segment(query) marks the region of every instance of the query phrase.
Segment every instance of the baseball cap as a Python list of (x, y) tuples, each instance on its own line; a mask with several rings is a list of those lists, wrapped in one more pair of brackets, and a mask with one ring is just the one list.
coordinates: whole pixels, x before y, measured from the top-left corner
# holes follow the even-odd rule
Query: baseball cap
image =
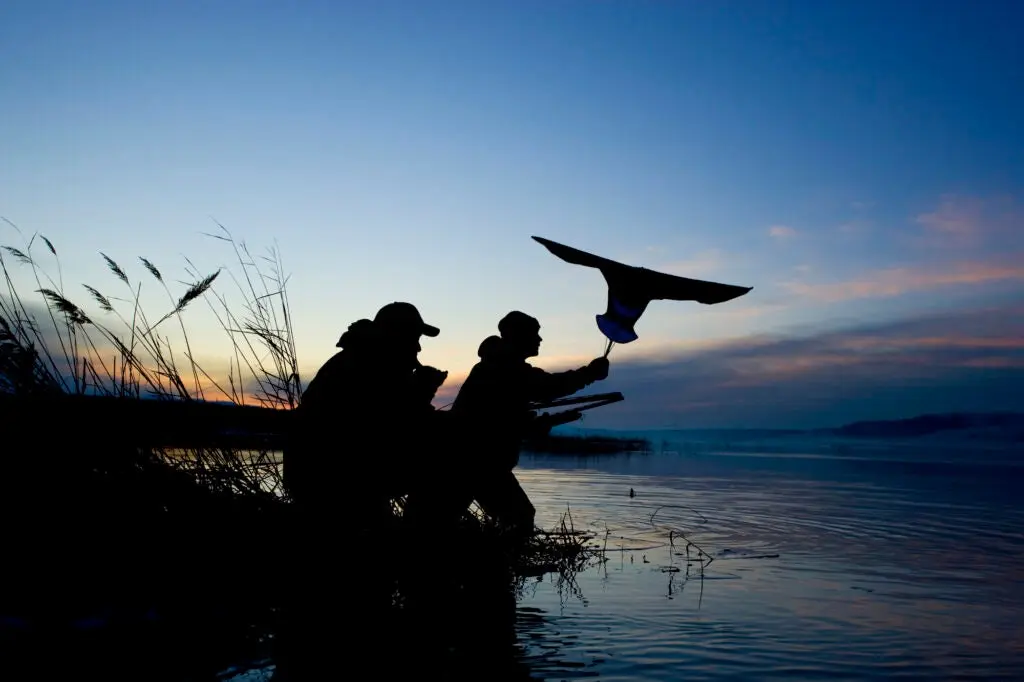
[(383, 329), (401, 332), (415, 332), (430, 337), (437, 337), (440, 331), (437, 327), (425, 323), (416, 307), (410, 303), (404, 302), (392, 302), (382, 307), (377, 313), (373, 323)]

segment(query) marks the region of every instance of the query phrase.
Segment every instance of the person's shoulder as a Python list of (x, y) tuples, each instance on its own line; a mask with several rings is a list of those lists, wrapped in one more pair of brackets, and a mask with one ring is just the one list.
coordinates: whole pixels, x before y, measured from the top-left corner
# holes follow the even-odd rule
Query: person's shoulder
[(350, 351), (343, 350), (336, 353), (322, 364), (315, 377), (331, 380), (336, 380), (350, 374), (357, 373), (366, 363), (360, 362), (358, 357)]
[(520, 364), (520, 368), (522, 371), (537, 375), (541, 374), (545, 375), (551, 373), (546, 370), (540, 367), (538, 367), (524, 360)]
[(477, 353), (481, 362), (500, 361), (505, 354), (505, 343), (499, 336), (491, 335), (486, 338), (479, 344)]
[(347, 359), (351, 355), (346, 351), (343, 350), (336, 352), (324, 362), (320, 369), (320, 372), (334, 370), (346, 364)]

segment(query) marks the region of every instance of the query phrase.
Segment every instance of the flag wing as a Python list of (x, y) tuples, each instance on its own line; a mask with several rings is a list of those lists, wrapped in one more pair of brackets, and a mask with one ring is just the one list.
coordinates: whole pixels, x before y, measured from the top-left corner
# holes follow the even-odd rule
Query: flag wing
[(626, 268), (630, 267), (612, 260), (605, 258), (537, 236), (532, 236), (533, 239), (543, 245), (553, 254), (565, 261), (574, 264), (601, 269), (607, 269)]
[(561, 244), (541, 237), (533, 236), (534, 240), (542, 244), (553, 254), (569, 263), (600, 269), (608, 286), (608, 304), (606, 312), (596, 316), (597, 324), (602, 333), (612, 342), (627, 343), (638, 338), (633, 327), (651, 300), (695, 301), (707, 305), (722, 303), (739, 297), (749, 292), (753, 288), (687, 278), (628, 265)]
[(633, 268), (633, 272), (622, 274), (617, 273), (616, 280), (626, 287), (652, 300), (665, 300), (694, 301), (708, 305), (722, 303), (739, 297), (751, 291), (753, 288), (694, 279), (653, 271), (643, 268)]

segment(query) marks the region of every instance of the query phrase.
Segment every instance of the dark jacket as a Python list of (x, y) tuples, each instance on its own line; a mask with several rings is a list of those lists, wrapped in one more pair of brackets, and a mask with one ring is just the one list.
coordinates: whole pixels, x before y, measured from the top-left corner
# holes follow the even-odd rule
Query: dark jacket
[(480, 360), (473, 368), (461, 388), (451, 411), (469, 425), (468, 429), (477, 447), (496, 450), (494, 464), (498, 466), (512, 468), (517, 464), (520, 445), (530, 426), (533, 416), (530, 410), (531, 403), (544, 402), (571, 395), (598, 380), (592, 370), (586, 366), (574, 370), (552, 373), (533, 366), (510, 351), (501, 337), (491, 336), (482, 342), (478, 351)]
[(336, 423), (342, 414), (353, 417), (344, 420), (351, 423), (357, 418), (368, 416), (385, 417), (390, 414), (403, 417), (426, 414), (435, 411), (430, 402), (434, 396), (434, 388), (421, 385), (417, 378), (417, 373), (406, 367), (397, 367), (382, 349), (381, 341), (369, 320), (360, 320), (351, 325), (338, 343), (342, 350), (329, 359), (319, 370), (302, 395), (301, 409), (309, 414), (325, 415)]
[(338, 344), (343, 349), (326, 361), (304, 391), (297, 413), (296, 433), (284, 458), (285, 485), (293, 496), (302, 496), (308, 491), (318, 497), (374, 495), (402, 486), (400, 460), (413, 457), (434, 436), (430, 432), (445, 415), (435, 410), (431, 404), (434, 388), (422, 386), (413, 370), (396, 366), (381, 350), (381, 345), (369, 320), (361, 320), (351, 325)]

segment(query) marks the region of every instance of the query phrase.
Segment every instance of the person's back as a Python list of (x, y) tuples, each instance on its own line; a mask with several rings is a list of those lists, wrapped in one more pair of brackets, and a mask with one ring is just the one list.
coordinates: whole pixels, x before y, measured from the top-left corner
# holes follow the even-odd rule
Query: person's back
[(372, 350), (372, 332), (369, 320), (360, 320), (352, 324), (336, 345), (341, 349), (324, 363), (302, 393), (300, 404), (296, 411), (296, 427), (291, 446), (284, 454), (284, 481), (286, 489), (295, 502), (305, 506), (332, 498), (329, 487), (339, 485), (344, 476), (344, 467), (353, 463), (337, 455), (337, 451), (360, 437), (360, 432), (346, 427), (355, 422), (356, 412), (363, 406), (352, 398), (358, 394), (356, 387), (373, 387), (367, 371), (372, 363), (366, 361)]
[(553, 374), (528, 364), (527, 359), (538, 354), (540, 340), (538, 320), (514, 310), (499, 322), (500, 337), (492, 336), (482, 342), (478, 351), (481, 360), (472, 368), (451, 409), (465, 426), (467, 456), (464, 461), (466, 474), (459, 483), (465, 496), (476, 499), (489, 514), (523, 531), (532, 531), (535, 510), (512, 472), (518, 461), (522, 441), (534, 419), (529, 405), (570, 395), (607, 376), (608, 362), (602, 357), (581, 368)]
[[(293, 499), (304, 504), (349, 506), (363, 504), (367, 497), (379, 498), (388, 494), (403, 470), (392, 460), (409, 455), (411, 441), (425, 432), (435, 412), (429, 402), (448, 373), (418, 364), (419, 335), (435, 336), (438, 329), (425, 324), (410, 304), (388, 304), (373, 321), (363, 319), (353, 323), (336, 345), (343, 348), (325, 363), (303, 393), (291, 452), (285, 455), (285, 484)], [(387, 424), (400, 426), (382, 437), (381, 428)], [(383, 448), (389, 457), (380, 456)]]
[(376, 363), (372, 357), (376, 335), (371, 320), (361, 319), (352, 324), (339, 340), (336, 346), (341, 349), (322, 366), (303, 392), (301, 402), (301, 409), (309, 413), (325, 413), (341, 407), (356, 407), (359, 403), (352, 401), (350, 392), (338, 390), (342, 385), (371, 385), (366, 379)]
[(521, 441), (532, 421), (531, 403), (541, 403), (570, 395), (607, 376), (607, 359), (599, 358), (578, 369), (552, 373), (533, 366), (527, 360), (539, 353), (539, 324), (536, 319), (514, 310), (499, 322), (500, 336), (490, 336), (482, 342), (478, 351), (480, 360), (473, 368), (460, 390), (452, 407), (453, 412), (463, 417), (470, 425), (473, 433), (490, 441), (491, 446), (498, 448), (498, 464), (511, 468), (516, 465)]
[[(325, 362), (303, 393), (292, 440), (284, 456), (285, 485), (292, 500), (291, 529), (285, 536), (286, 550), (293, 558), (283, 578), (286, 594), (283, 648), (293, 650), (294, 659), (317, 661), (334, 632), (322, 626), (322, 613), (337, 610), (351, 612), (365, 631), (375, 626), (373, 618), (392, 603), (391, 573), (377, 570), (368, 581), (353, 575), (355, 568), (335, 545), (346, 535), (360, 546), (378, 536), (396, 519), (390, 502), (410, 480), (411, 471), (399, 462), (413, 460), (412, 440), (422, 438), (437, 414), (429, 403), (448, 373), (419, 364), (420, 336), (437, 336), (440, 330), (424, 323), (415, 307), (407, 303), (391, 303), (381, 308), (372, 320), (358, 320), (337, 342), (341, 350)], [(392, 560), (385, 555), (391, 550), (383, 547), (385, 565), (397, 565), (397, 556)], [(359, 588), (354, 596), (349, 588), (358, 578)]]
[(478, 438), (483, 435), (489, 442), (489, 446), (506, 451), (510, 448), (517, 448), (529, 416), (528, 407), (530, 401), (527, 376), (532, 368), (523, 358), (517, 356), (501, 337), (491, 336), (481, 343), (478, 351), (479, 361), (472, 369), (460, 389), (451, 409), (466, 425), (467, 432)]

